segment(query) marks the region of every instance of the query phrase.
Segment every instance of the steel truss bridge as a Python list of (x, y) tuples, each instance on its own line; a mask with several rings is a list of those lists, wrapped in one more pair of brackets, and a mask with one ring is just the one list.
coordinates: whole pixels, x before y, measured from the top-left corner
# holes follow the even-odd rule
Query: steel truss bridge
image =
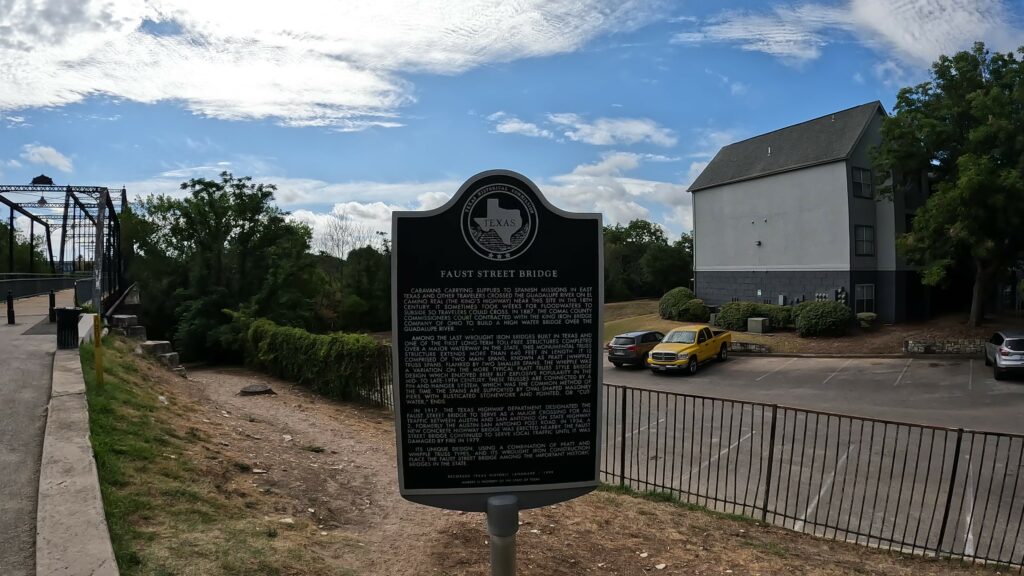
[[(127, 287), (121, 247), (121, 224), (119, 216), (128, 206), (126, 189), (112, 191), (106, 187), (39, 184), (27, 185), (0, 185), (0, 217), (7, 220), (7, 254), (0, 254), (9, 277), (16, 277), (20, 273), (65, 275), (100, 272), (103, 296), (115, 295)], [(15, 247), (18, 220), (28, 219), (28, 240), (31, 247), (24, 262), (17, 262)], [(44, 252), (45, 258), (40, 257), (39, 251)]]

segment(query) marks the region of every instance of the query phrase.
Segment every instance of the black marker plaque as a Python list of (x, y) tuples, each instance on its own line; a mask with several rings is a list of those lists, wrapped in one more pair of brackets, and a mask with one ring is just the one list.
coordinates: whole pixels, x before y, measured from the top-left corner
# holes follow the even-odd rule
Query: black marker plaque
[(573, 214), (553, 208), (529, 179), (510, 171), (488, 171), (469, 179), (446, 205), (430, 212), (395, 212), (392, 222), (393, 253), (392, 262), (394, 377), (400, 489), (405, 498), (427, 505), (483, 512), (488, 495), (515, 493), (524, 509), (583, 495), (597, 486), (601, 376), (602, 234), (601, 214)]

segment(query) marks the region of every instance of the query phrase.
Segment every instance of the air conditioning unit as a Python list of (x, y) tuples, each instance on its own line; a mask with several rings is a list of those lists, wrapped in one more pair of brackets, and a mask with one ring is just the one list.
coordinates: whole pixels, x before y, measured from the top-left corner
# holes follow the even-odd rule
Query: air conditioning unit
[(770, 326), (768, 318), (748, 318), (747, 323), (747, 332), (760, 334), (767, 333), (769, 330)]

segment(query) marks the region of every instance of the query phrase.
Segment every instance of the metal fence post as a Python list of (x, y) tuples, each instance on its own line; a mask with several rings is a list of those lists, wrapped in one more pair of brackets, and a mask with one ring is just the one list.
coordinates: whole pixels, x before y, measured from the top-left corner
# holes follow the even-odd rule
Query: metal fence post
[(939, 537), (936, 548), (936, 557), (940, 555), (947, 527), (956, 481), (964, 429), (958, 427), (957, 434), (957, 439), (954, 453), (949, 486), (940, 531)]
[(12, 325), (15, 324), (15, 316), (13, 300), (13, 293), (9, 290), (6, 296), (6, 301), (7, 323)]
[(625, 487), (626, 483), (625, 474), (626, 452), (626, 442), (627, 438), (626, 431), (626, 415), (627, 411), (626, 402), (626, 387), (620, 389), (621, 397), (621, 415), (620, 419), (621, 423), (620, 442), (620, 486)]
[(49, 294), (48, 319), (50, 323), (56, 322), (55, 303), (55, 294), (53, 290), (50, 290)]
[(770, 433), (768, 460), (765, 485), (765, 489), (762, 508), (762, 522), (766, 523), (767, 519), (769, 496), (771, 485), (774, 456), (774, 449), (776, 434), (777, 412), (777, 405), (772, 404), (772, 425)]

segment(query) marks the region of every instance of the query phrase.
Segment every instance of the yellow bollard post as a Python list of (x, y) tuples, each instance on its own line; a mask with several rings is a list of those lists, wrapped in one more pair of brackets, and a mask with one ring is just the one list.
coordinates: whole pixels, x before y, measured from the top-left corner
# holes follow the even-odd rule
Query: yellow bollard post
[(94, 360), (96, 375), (96, 382), (98, 386), (103, 386), (103, 355), (102, 332), (102, 325), (100, 315), (96, 314), (94, 317), (93, 336), (94, 348)]

